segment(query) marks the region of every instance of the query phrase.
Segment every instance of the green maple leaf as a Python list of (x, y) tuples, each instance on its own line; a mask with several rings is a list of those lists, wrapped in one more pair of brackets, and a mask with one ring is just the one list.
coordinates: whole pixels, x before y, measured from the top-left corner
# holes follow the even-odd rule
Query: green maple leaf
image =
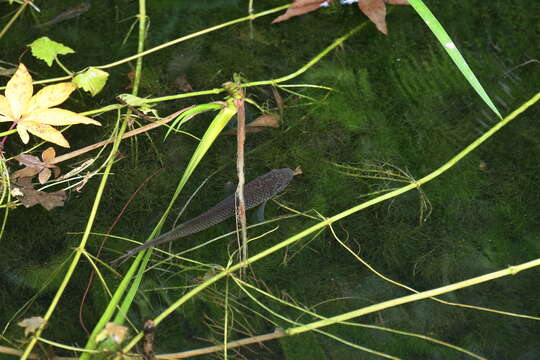
[(57, 55), (63, 55), (76, 52), (74, 50), (62, 44), (52, 40), (47, 37), (41, 37), (36, 40), (28, 45), (31, 49), (32, 54), (33, 56), (46, 62), (50, 68), (51, 67), (53, 62)]

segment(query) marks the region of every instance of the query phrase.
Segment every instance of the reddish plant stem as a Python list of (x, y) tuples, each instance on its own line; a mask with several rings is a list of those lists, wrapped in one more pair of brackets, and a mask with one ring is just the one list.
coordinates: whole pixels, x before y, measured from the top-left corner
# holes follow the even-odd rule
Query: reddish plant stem
[[(138, 187), (132, 194), (119, 213), (111, 225), (107, 230), (106, 235), (102, 241), (100, 245), (96, 254), (96, 257), (99, 257), (104, 246), (107, 240), (109, 235), (118, 223), (127, 210), (127, 209), (141, 189), (163, 169), (159, 169), (151, 175), (146, 178)], [(90, 335), (89, 331), (85, 325), (83, 315), (84, 304), (88, 294), (92, 286), (95, 275), (95, 270), (93, 267), (89, 276), (87, 284), (81, 300), (79, 311), (79, 319), (81, 326), (86, 333)]]
[[(146, 132), (152, 129), (163, 125), (169, 122), (186, 109), (182, 109), (164, 118), (125, 133), (122, 137), (123, 139)], [(115, 139), (108, 139), (85, 147), (65, 154), (57, 157), (49, 164), (56, 164), (78, 156), (82, 154), (113, 142)]]
[[(0, 151), (4, 150), (3, 149), (8, 136), (7, 134), (6, 136), (4, 136), (0, 144)], [(13, 129), (17, 124), (17, 122), (16, 121), (12, 122), (12, 123), (7, 131), (9, 131)]]
[[(229, 349), (235, 348), (252, 344), (260, 343), (280, 338), (287, 336), (284, 330), (277, 329), (272, 333), (264, 334), (230, 342), (226, 344), (226, 348)], [(218, 352), (223, 351), (225, 345), (217, 345), (208, 347), (176, 353), (168, 354), (160, 354), (156, 356), (159, 359), (179, 359), (190, 358), (201, 355), (214, 353)]]

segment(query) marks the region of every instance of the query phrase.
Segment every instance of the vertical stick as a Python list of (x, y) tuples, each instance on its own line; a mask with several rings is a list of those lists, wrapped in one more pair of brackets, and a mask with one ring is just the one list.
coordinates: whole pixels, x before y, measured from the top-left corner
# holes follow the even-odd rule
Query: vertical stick
[(235, 97), (234, 103), (237, 109), (237, 163), (238, 185), (236, 192), (237, 204), (237, 218), (240, 224), (241, 229), (240, 254), (240, 261), (245, 261), (248, 257), (247, 234), (246, 226), (247, 226), (245, 210), (244, 189), (245, 178), (244, 173), (244, 153), (245, 131), (245, 117), (244, 96), (242, 88), (238, 88)]
[(253, 16), (254, 12), (253, 1), (255, 0), (249, 0), (248, 7), (248, 14), (250, 17), (249, 23), (250, 33), (250, 39), (252, 39), (254, 38), (253, 31)]

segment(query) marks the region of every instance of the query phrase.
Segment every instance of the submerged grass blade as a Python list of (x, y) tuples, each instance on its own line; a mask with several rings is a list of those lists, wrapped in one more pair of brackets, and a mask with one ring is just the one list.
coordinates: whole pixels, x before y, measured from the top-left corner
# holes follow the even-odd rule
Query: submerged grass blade
[(431, 30), (465, 78), (490, 109), (500, 118), (502, 119), (502, 117), (498, 110), (482, 86), (451, 38), (437, 19), (422, 0), (409, 0), (410, 4)]

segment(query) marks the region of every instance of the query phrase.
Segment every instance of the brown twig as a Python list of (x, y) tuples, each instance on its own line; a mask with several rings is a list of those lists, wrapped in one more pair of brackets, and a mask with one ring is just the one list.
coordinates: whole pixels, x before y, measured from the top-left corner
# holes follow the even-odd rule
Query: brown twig
[(156, 358), (154, 349), (154, 345), (156, 328), (155, 323), (151, 320), (145, 321), (144, 328), (143, 353), (143, 360), (155, 360)]
[[(113, 142), (115, 140), (112, 138), (85, 147), (65, 154), (57, 157), (49, 163), (56, 164), (78, 156), (85, 153), (106, 145)], [(125, 133), (122, 137), (123, 139), (146, 132), (150, 130), (165, 124), (172, 120), (186, 109), (182, 109), (162, 119), (158, 120), (146, 125)]]
[[(277, 329), (272, 333), (265, 334), (263, 335), (255, 336), (227, 343), (225, 348), (229, 349), (267, 341), (287, 336), (284, 330)], [(156, 359), (178, 359), (187, 358), (223, 351), (225, 345), (217, 345), (208, 347), (176, 353), (156, 355)]]
[(236, 193), (237, 195), (237, 218), (240, 223), (241, 230), (240, 261), (245, 261), (248, 257), (247, 230), (246, 212), (245, 208), (244, 189), (245, 180), (244, 169), (244, 158), (245, 128), (245, 117), (244, 96), (242, 88), (237, 88), (236, 93), (232, 95), (235, 96), (234, 103), (237, 109), (237, 162), (238, 184)]
[[(23, 351), (17, 349), (4, 346), (0, 346), (0, 354), (4, 354), (17, 356), (21, 356), (23, 353)], [(28, 357), (28, 359), (41, 359), (41, 356), (34, 353), (30, 353)]]

